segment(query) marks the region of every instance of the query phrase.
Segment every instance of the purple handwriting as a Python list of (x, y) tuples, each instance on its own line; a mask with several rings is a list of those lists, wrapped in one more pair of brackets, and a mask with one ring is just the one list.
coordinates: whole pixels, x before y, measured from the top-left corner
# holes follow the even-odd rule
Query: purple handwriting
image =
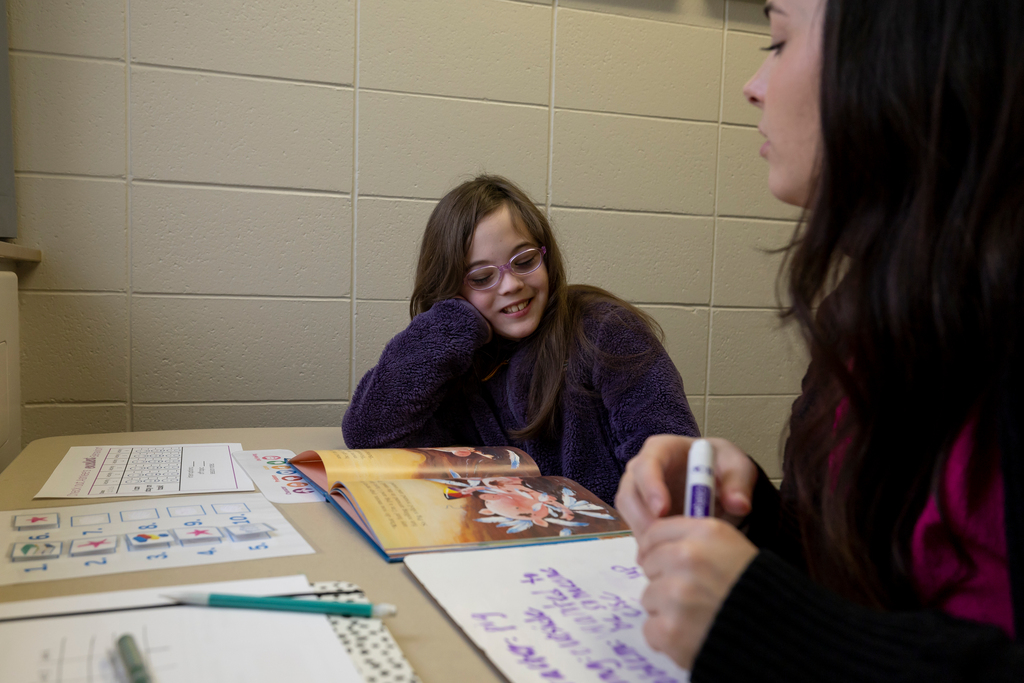
[(486, 632), (500, 632), (504, 631), (515, 630), (516, 626), (512, 624), (507, 624), (503, 625), (497, 622), (501, 619), (508, 619), (507, 614), (496, 612), (490, 612), (486, 613), (475, 613), (471, 615), (472, 619), (479, 621)]
[(652, 683), (680, 683), (679, 679), (673, 677), (667, 672), (653, 664), (641, 653), (631, 646), (620, 641), (610, 641), (609, 645), (614, 653), (623, 663), (628, 670), (640, 672), (645, 678), (649, 678)]
[(561, 648), (579, 647), (580, 643), (567, 632), (556, 624), (553, 619), (541, 610), (536, 608), (528, 608), (525, 613), (525, 620), (527, 624), (533, 624), (537, 626), (544, 635), (546, 639), (556, 642)]
[(534, 648), (526, 645), (521, 645), (515, 642), (515, 638), (506, 638), (505, 641), (509, 652), (515, 656), (518, 663), (533, 671), (539, 672), (542, 677), (552, 680), (567, 681), (564, 675), (557, 669), (547, 662), (547, 659), (543, 656), (538, 654)]
[(631, 579), (643, 578), (643, 571), (637, 566), (633, 566), (629, 567), (616, 565), (611, 567), (612, 571), (620, 573)]

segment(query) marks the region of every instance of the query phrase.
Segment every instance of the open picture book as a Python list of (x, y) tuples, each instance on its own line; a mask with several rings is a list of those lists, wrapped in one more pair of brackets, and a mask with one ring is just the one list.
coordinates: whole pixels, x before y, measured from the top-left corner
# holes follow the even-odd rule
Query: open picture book
[(446, 447), (430, 448), (303, 451), (289, 461), (291, 465), (334, 506), (346, 515), (380, 550), (389, 561), (396, 561), (411, 553), (520, 545), (624, 535), (630, 531), (617, 512), (581, 485), (564, 477), (542, 476), (536, 464), (525, 451), (509, 447)]

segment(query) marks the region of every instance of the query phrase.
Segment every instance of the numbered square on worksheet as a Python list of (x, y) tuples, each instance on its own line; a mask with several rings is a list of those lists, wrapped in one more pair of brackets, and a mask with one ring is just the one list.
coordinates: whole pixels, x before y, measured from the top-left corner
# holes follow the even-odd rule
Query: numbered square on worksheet
[(120, 512), (120, 517), (123, 522), (145, 521), (159, 519), (159, 514), (157, 508), (145, 508), (143, 509), (126, 510)]
[(15, 543), (11, 551), (10, 557), (14, 562), (51, 558), (60, 556), (63, 546), (63, 542), (27, 542)]
[(270, 525), (261, 523), (252, 523), (233, 526), (226, 529), (229, 535), (233, 541), (249, 541), (270, 538), (270, 532), (274, 530)]
[(223, 534), (218, 528), (197, 526), (171, 529), (175, 536), (182, 545), (194, 545), (216, 543), (221, 543), (223, 539)]
[(148, 549), (153, 548), (168, 548), (175, 540), (174, 536), (170, 533), (166, 531), (141, 531), (137, 533), (126, 534), (127, 541), (129, 550), (136, 550), (142, 548)]
[(50, 529), (55, 529), (59, 527), (59, 513), (52, 513), (40, 513), (14, 516), (13, 526), (20, 531), (30, 531)]
[(102, 555), (114, 553), (117, 549), (118, 545), (118, 536), (107, 536), (72, 540), (69, 552), (72, 557), (94, 555)]
[(206, 515), (206, 511), (202, 505), (181, 505), (177, 506), (170, 506), (167, 508), (168, 514), (171, 518), (178, 517), (201, 516)]

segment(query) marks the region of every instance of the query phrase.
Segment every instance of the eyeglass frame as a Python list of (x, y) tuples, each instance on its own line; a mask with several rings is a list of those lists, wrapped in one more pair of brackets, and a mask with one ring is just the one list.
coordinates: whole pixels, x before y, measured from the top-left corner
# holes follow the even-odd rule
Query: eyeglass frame
[[(529, 247), (511, 257), (507, 263), (502, 265), (496, 266), (488, 265), (473, 269), (466, 274), (464, 281), (469, 287), (475, 291), (486, 291), (492, 289), (500, 284), (506, 271), (516, 275), (520, 275), (525, 276), (537, 271), (544, 263), (544, 258), (546, 255), (546, 246), (540, 246), (538, 247)], [(537, 250), (541, 253), (541, 258), (536, 267), (529, 271), (522, 273), (517, 273), (512, 270), (512, 264), (515, 259), (532, 250)], [(494, 283), (489, 286), (482, 288), (478, 288), (473, 286), (470, 281), (470, 276), (474, 273), (489, 268), (498, 268), (498, 276)]]

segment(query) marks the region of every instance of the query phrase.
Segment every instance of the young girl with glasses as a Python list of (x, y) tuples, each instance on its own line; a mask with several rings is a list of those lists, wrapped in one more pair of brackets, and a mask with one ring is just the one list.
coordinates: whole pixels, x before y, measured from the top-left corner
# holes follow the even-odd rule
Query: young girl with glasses
[(422, 242), (410, 306), (411, 324), (387, 344), (377, 365), (361, 379), (343, 421), (343, 435), (350, 448), (415, 447), (459, 445), (516, 446), (531, 454), (544, 475), (560, 475), (575, 480), (610, 503), (626, 462), (638, 451), (648, 436), (664, 432), (683, 435), (699, 434), (679, 374), (659, 341), (660, 329), (648, 315), (600, 288), (567, 284), (561, 255), (547, 218), (515, 184), (498, 176), (480, 176), (453, 189), (437, 204), (428, 221)]
[(692, 671), (692, 681), (1024, 682), (1024, 4), (1019, 0), (772, 0), (764, 6), (772, 29), (765, 63), (744, 89), (748, 100), (760, 109), (769, 188), (776, 197), (807, 209), (789, 252), (790, 313), (803, 330), (812, 357), (801, 397), (794, 405), (779, 492), (735, 445), (717, 439), (716, 475), (723, 520), (678, 517), (690, 440), (673, 437), (653, 437), (628, 467), (616, 503), (638, 537), (641, 565), (651, 582), (642, 601), (649, 614), (643, 631), (649, 643)]

